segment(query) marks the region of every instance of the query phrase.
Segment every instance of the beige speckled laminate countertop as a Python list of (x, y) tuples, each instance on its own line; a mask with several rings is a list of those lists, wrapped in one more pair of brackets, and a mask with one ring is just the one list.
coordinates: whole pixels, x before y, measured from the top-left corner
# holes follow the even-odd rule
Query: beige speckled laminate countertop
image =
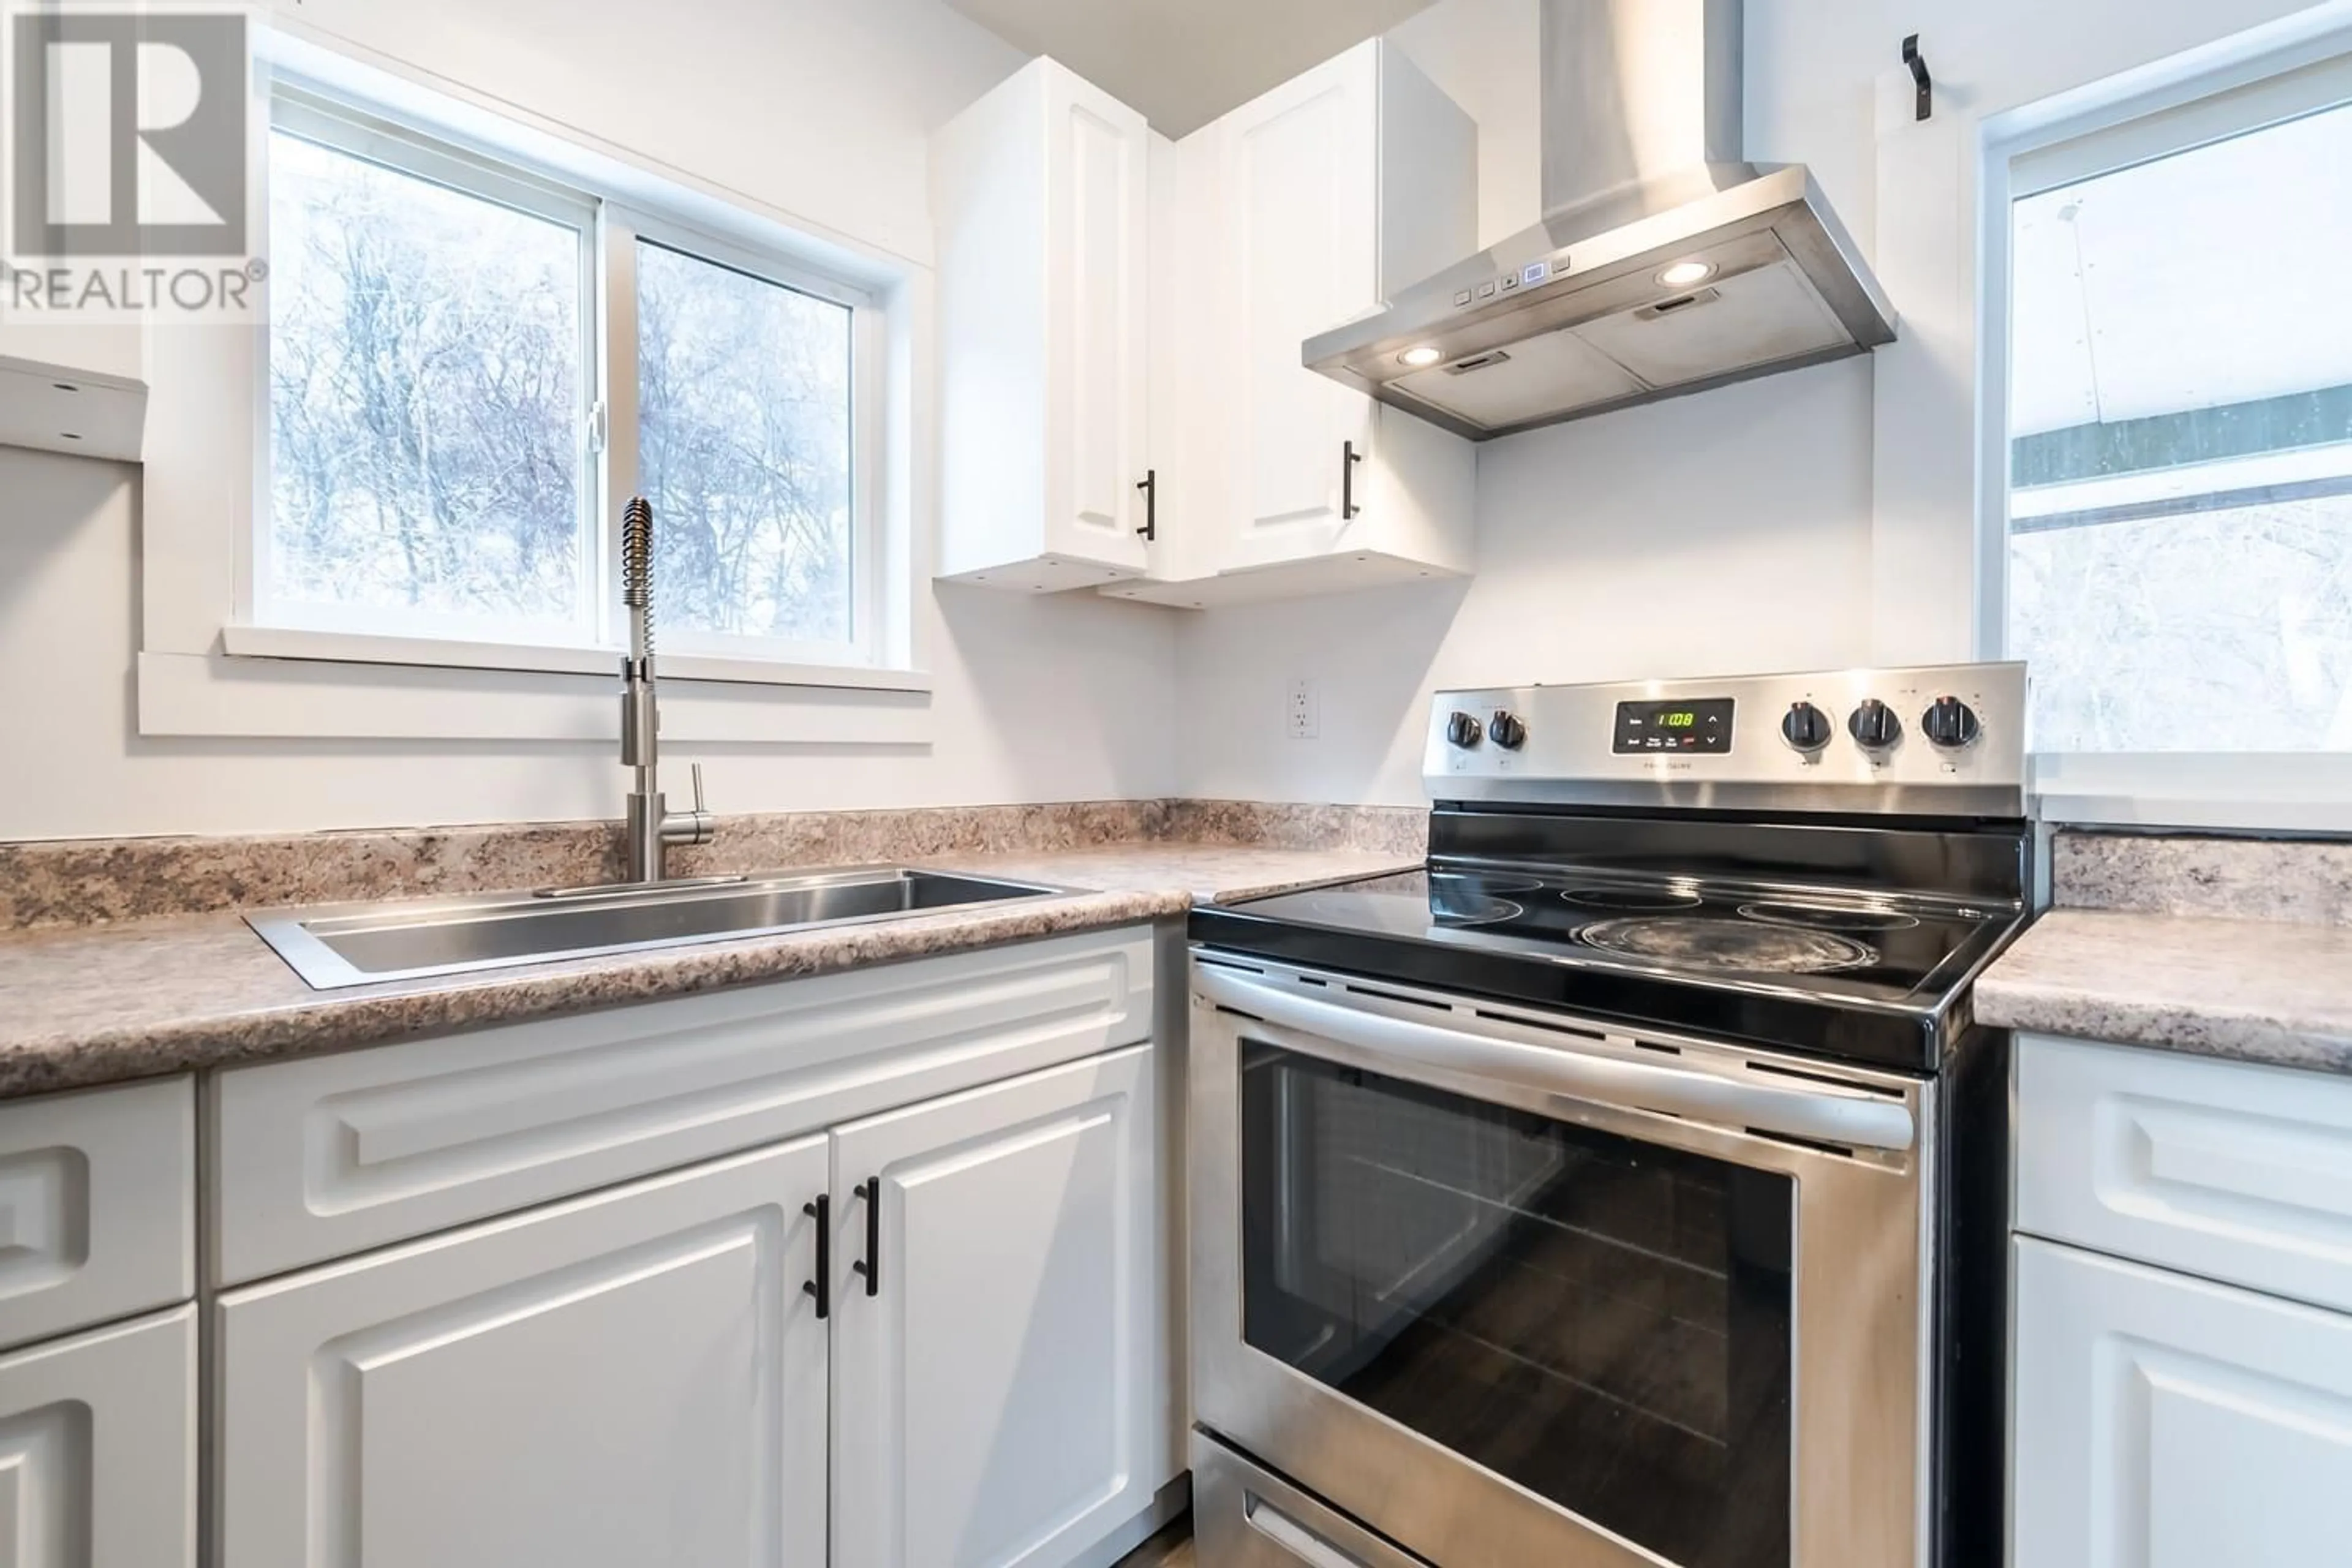
[(1975, 1005), (1980, 1021), (2000, 1027), (2145, 1046), (2230, 1059), (2352, 1074), (2352, 926), (2105, 909), (2056, 909), (2045, 914), (1976, 983)]
[(0, 1098), (307, 1054), (426, 1032), (541, 1016), (1118, 925), (1181, 913), (1193, 902), (1231, 900), (1393, 872), (1419, 866), (1419, 858), (1368, 850), (1309, 850), (1152, 841), (1058, 852), (934, 857), (922, 862), (1072, 889), (1068, 894), (845, 927), (480, 973), (467, 977), (312, 991), (234, 914), (209, 914), (0, 934)]

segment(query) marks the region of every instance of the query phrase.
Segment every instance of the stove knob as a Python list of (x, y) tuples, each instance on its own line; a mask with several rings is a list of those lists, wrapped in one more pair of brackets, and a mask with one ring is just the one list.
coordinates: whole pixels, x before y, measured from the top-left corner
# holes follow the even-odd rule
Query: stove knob
[(1528, 731), (1524, 722), (1507, 710), (1498, 710), (1494, 713), (1488, 727), (1488, 734), (1497, 746), (1508, 751), (1517, 751), (1523, 746), (1528, 737)]
[(1876, 699), (1867, 699), (1863, 701), (1849, 719), (1849, 730), (1856, 742), (1867, 751), (1879, 752), (1890, 749), (1899, 742), (1903, 730), (1900, 720), (1885, 703)]
[(1808, 701), (1799, 701), (1790, 707), (1780, 726), (1784, 740), (1794, 750), (1809, 755), (1820, 752), (1830, 743), (1833, 733), (1831, 719), (1821, 709)]
[(1479, 720), (1472, 714), (1458, 710), (1452, 713), (1447, 721), (1445, 731), (1446, 740), (1456, 748), (1465, 749), (1474, 748), (1479, 744), (1484, 732)]
[(1974, 742), (1981, 730), (1977, 715), (1966, 702), (1953, 696), (1939, 696), (1921, 717), (1921, 729), (1927, 740), (1940, 750), (1961, 750)]

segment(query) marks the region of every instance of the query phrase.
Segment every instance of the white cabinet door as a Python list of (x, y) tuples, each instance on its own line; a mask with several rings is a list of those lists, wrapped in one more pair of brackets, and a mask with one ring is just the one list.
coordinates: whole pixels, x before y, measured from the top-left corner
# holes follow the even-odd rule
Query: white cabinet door
[(230, 1293), (218, 1305), (219, 1561), (243, 1568), (514, 1568), (521, 1563), (596, 1568), (816, 1568), (824, 1562), (827, 1338), (811, 1293), (817, 1232), (803, 1210), (826, 1190), (826, 1142), (819, 1135)]
[(1144, 493), (1138, 489), (1147, 471), (1149, 127), (1141, 115), (1066, 70), (1047, 74), (1046, 296), (1049, 304), (1047, 550), (1138, 572), (1148, 564)]
[(1222, 387), (1232, 471), (1219, 570), (1239, 570), (1327, 553), (1341, 542), (1348, 499), (1361, 501), (1375, 460), (1373, 405), (1369, 398), (1301, 365), (1304, 340), (1378, 303), (1379, 43), (1358, 47), (1251, 102), (1219, 122), (1223, 257), (1218, 323), (1225, 346), (1213, 370)]
[(1145, 570), (1148, 399), (1149, 129), (1143, 116), (1044, 57), (1024, 67), (940, 130), (933, 142), (933, 205), (937, 229), (940, 319), (941, 575), (1021, 592), (1094, 586)]
[(195, 1308), (192, 1306), (0, 1357), (0, 1568), (192, 1568), (195, 1559), (196, 1388)]
[(2013, 1565), (2022, 1568), (2301, 1568), (2347, 1560), (2346, 1499), (2352, 1496), (2352, 1318), (2032, 1239), (2015, 1242), (2014, 1471)]
[(1180, 1470), (1171, 1412), (1152, 1049), (1141, 1046), (857, 1123), (835, 1132), (834, 1157), (839, 1302), (835, 1322), (835, 1563), (837, 1568), (1044, 1568), (1069, 1563), (1148, 1507), (1157, 1489)]

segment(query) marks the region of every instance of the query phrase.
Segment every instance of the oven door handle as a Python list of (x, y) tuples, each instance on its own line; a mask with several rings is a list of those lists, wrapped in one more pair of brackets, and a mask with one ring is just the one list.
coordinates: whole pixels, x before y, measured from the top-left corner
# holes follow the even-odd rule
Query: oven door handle
[(1916, 1142), (1916, 1127), (1909, 1108), (1860, 1093), (1744, 1083), (1717, 1074), (1601, 1058), (1567, 1043), (1537, 1045), (1367, 1011), (1305, 996), (1217, 969), (1200, 967), (1194, 984), (1206, 999), (1282, 1029), (1328, 1039), (1368, 1052), (1606, 1106), (1662, 1112), (1738, 1130), (1750, 1130), (1853, 1148), (1905, 1152)]

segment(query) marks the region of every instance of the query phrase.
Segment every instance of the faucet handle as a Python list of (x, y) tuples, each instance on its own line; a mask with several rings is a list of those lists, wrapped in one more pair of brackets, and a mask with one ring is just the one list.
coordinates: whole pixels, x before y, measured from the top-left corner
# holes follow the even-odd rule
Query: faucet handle
[(682, 812), (662, 812), (660, 818), (659, 837), (665, 845), (698, 845), (711, 842), (715, 834), (715, 821), (706, 808), (701, 764), (690, 764), (693, 796), (693, 809)]

